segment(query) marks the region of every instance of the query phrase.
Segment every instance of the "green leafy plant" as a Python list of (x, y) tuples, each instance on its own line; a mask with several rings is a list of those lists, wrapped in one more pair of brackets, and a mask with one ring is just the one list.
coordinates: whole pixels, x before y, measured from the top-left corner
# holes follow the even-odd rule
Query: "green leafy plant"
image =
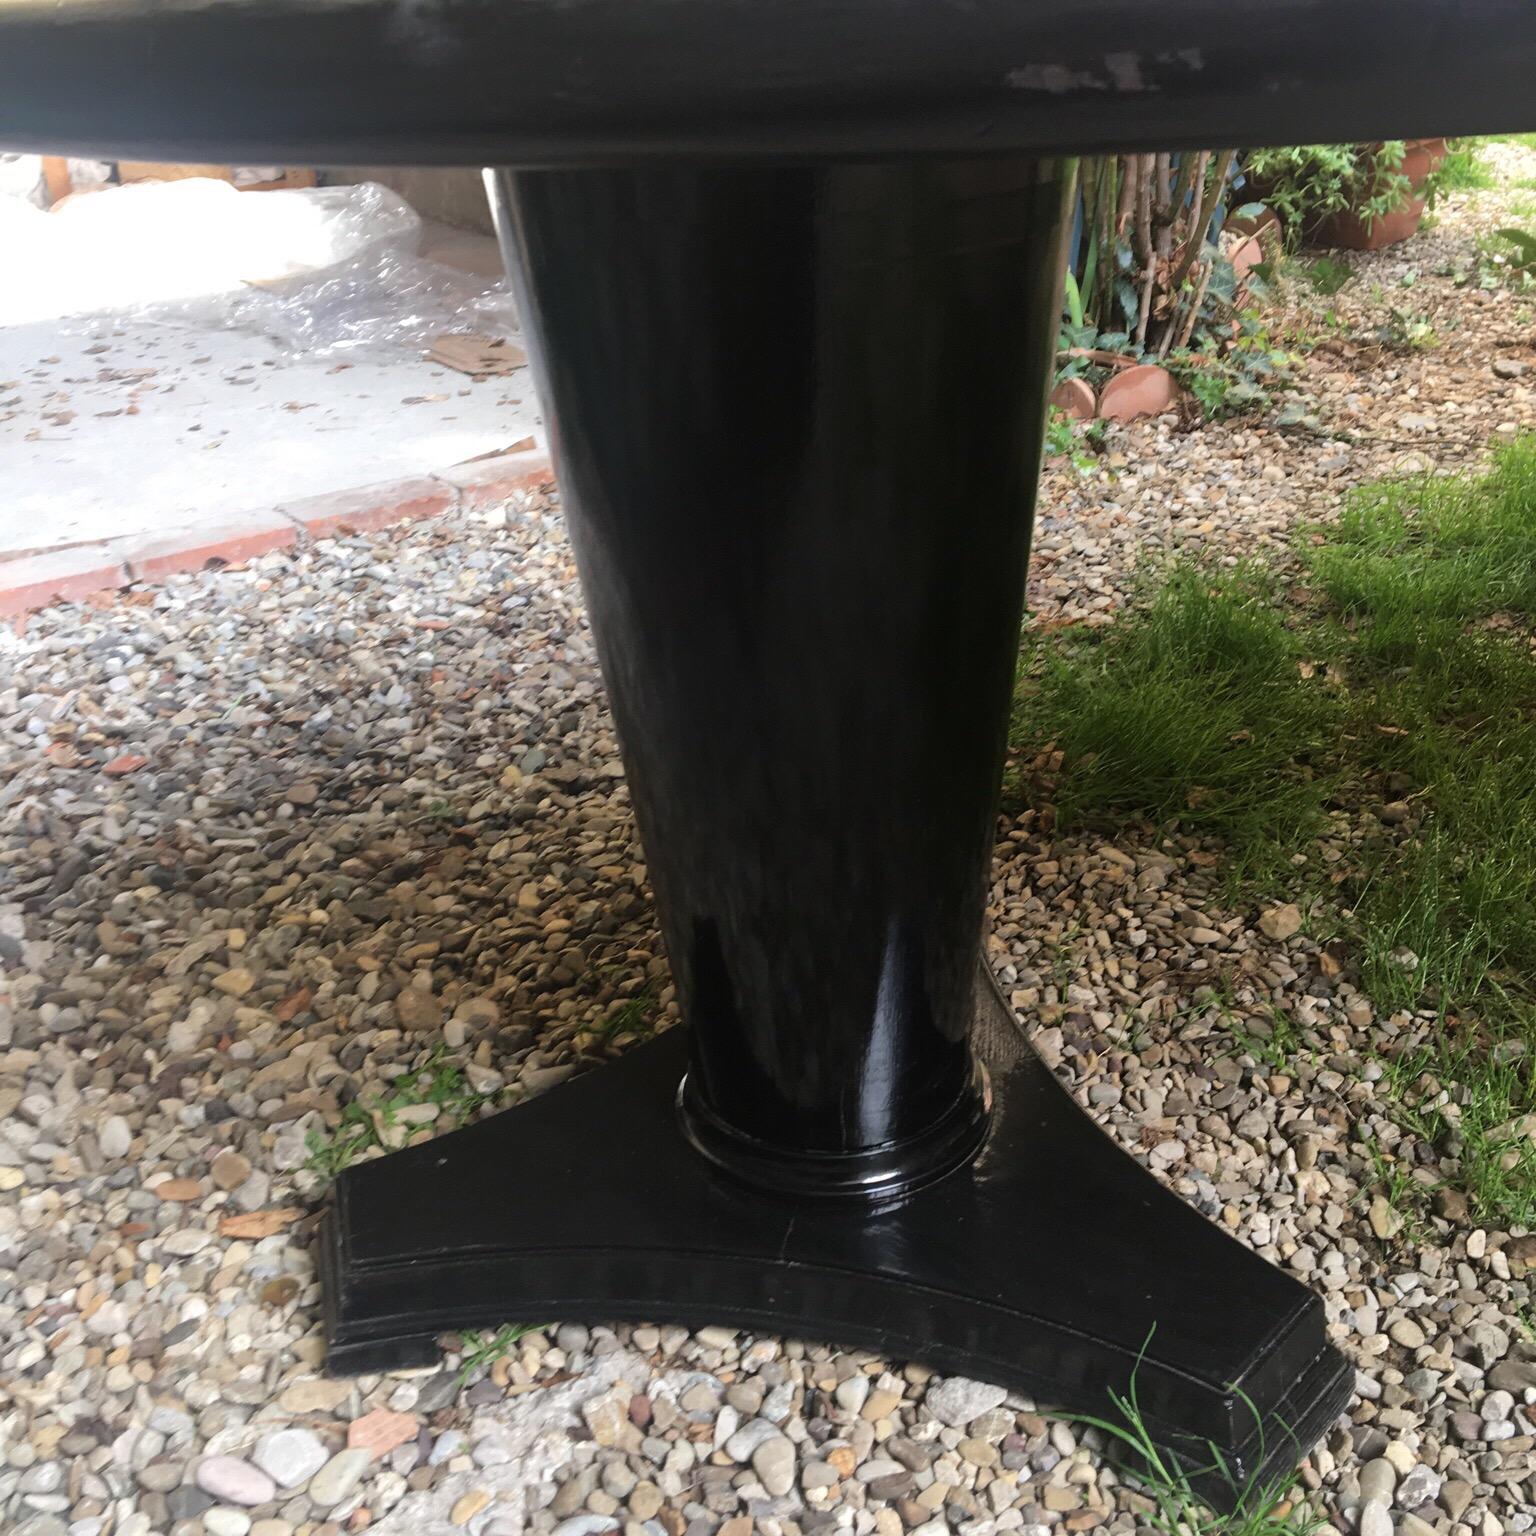
[(1237, 336), (1203, 342), (1199, 347), (1171, 353), (1164, 363), (1189, 393), (1198, 401), (1206, 418), (1217, 419), (1271, 406), (1279, 394), (1291, 387), (1297, 358), (1293, 352), (1275, 343), (1267, 328), (1252, 314), (1245, 314), (1237, 324)]
[(1048, 457), (1068, 460), (1075, 472), (1085, 473), (1096, 465), (1098, 452), (1102, 449), (1105, 423), (1097, 419), (1080, 424), (1057, 408), (1052, 406), (1048, 414), (1044, 451)]
[(1407, 148), (1403, 141), (1391, 141), (1381, 144), (1337, 144), (1258, 149), (1248, 153), (1244, 166), (1265, 202), (1283, 220), (1288, 248), (1296, 249), (1308, 233), (1331, 214), (1353, 211), (1369, 228), (1379, 219), (1402, 208), (1412, 195), (1412, 186), (1402, 170)]
[(1390, 306), (1387, 320), (1376, 332), (1383, 345), (1399, 350), (1427, 350), (1439, 344), (1437, 332), (1427, 316), (1396, 306)]
[[(1191, 342), (1215, 274), (1217, 258), (1207, 239), (1235, 164), (1231, 150), (1170, 155), (1140, 155), (1100, 162), (1100, 183), (1095, 191), (1094, 214), (1102, 225), (1113, 214), (1111, 227), (1128, 237), (1129, 263), (1119, 255), (1127, 246), (1117, 243), (1113, 286), (1121, 312), (1115, 317), (1129, 331), (1133, 345), (1159, 357)], [(1117, 164), (1118, 175), (1106, 175), (1104, 167)]]
[(1516, 228), (1502, 228), (1494, 232), (1494, 238), (1507, 243), (1514, 248), (1508, 263), (1513, 269), (1525, 273), (1536, 272), (1536, 233)]
[(1332, 297), (1342, 290), (1354, 277), (1353, 267), (1346, 261), (1327, 256), (1318, 257), (1305, 271), (1313, 290), (1326, 297)]
[(1202, 325), (1234, 287), (1229, 266), (1210, 237), (1236, 165), (1232, 151), (1110, 157), (1082, 161), (1079, 176), (1083, 237), (1065, 285), (1063, 348), (1067, 373), (1091, 370), (1095, 360), (1085, 354), (1096, 352), (1156, 359), (1188, 345), (1202, 333)]
[(1509, 226), (1479, 237), (1477, 274), (1480, 287), (1488, 292), (1510, 286), (1521, 292), (1536, 289), (1536, 233)]
[(1072, 454), (1075, 445), (1073, 436), (1072, 420), (1066, 413), (1052, 406), (1048, 414), (1045, 447), (1045, 451), (1048, 456), (1057, 457)]
[[(1066, 274), (1058, 378), (1084, 377), (1100, 388), (1124, 359), (1160, 363), (1171, 369), (1208, 418), (1267, 407), (1286, 373), (1249, 300), (1263, 291), (1271, 268), (1266, 262), (1250, 269), (1243, 283), (1213, 234), (1217, 213), (1228, 200), (1237, 160), (1231, 151), (1220, 152), (1130, 156), (1084, 161), (1080, 173), (1083, 236), (1074, 267)], [(1065, 428), (1057, 427), (1050, 443), (1053, 452), (1065, 452)], [(1237, 209), (1237, 215), (1261, 212), (1260, 204)]]

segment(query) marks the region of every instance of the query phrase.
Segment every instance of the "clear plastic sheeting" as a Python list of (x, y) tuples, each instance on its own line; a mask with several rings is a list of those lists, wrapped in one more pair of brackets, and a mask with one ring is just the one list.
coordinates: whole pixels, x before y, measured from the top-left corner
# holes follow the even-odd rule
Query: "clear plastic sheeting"
[(46, 190), (41, 156), (12, 153), (0, 153), (0, 201), (13, 198), (41, 208), (46, 202)]
[(193, 328), (234, 329), (265, 337), (285, 356), (415, 355), (443, 331), (474, 330), (496, 336), (516, 333), (515, 312), (509, 295), (493, 281), (420, 256), (422, 221), (402, 199), (379, 184), (243, 194), (224, 181), (192, 178), (172, 182), (136, 184), (69, 198), (48, 213), (19, 198), (0, 197), (0, 326), (75, 316), (99, 326), (104, 316)]

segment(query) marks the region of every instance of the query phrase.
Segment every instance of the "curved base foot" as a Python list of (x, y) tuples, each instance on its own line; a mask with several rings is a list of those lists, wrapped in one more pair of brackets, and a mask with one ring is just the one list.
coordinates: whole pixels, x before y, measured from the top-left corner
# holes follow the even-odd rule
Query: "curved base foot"
[(994, 1085), (993, 1125), (976, 1160), (938, 1183), (878, 1209), (842, 1201), (793, 1200), (748, 1188), (719, 1173), (685, 1141), (673, 1103), (686, 1063), (686, 1035), (679, 1029), (613, 1064), (469, 1128), (342, 1173), (324, 1226), (322, 1262), (330, 1371), (349, 1374), (432, 1362), (438, 1333), (520, 1320), (632, 1318), (700, 1326), (709, 1323), (830, 1340), (1017, 1388), (1047, 1408), (1114, 1417), (1108, 1392), (1125, 1390), (1135, 1369), (1138, 1399), (1152, 1438), (1194, 1470), (1222, 1460), (1229, 1474), (1198, 1480), (1213, 1503), (1232, 1503), (1232, 1489), (1287, 1472), (1347, 1405), (1353, 1372), (1326, 1340), (1318, 1298), (1194, 1212), (1115, 1146), (1075, 1105), (1029, 1048), (990, 987), (982, 986), (974, 1043)]

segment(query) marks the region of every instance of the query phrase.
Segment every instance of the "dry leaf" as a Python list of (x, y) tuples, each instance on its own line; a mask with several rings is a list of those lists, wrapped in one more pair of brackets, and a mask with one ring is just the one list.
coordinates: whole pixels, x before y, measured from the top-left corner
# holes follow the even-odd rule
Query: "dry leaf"
[(301, 1209), (290, 1207), (281, 1207), (234, 1215), (221, 1218), (219, 1225), (220, 1234), (225, 1237), (258, 1240), (273, 1236), (302, 1217)]
[(535, 436), (528, 435), (505, 447), (488, 450), (460, 461), (459, 464), (470, 464), (495, 459), (511, 454), (532, 451), (536, 446)]
[(273, 1009), (273, 1018), (282, 1023), (288, 1023), (300, 1012), (307, 1008), (312, 1000), (312, 991), (306, 987), (291, 994)]

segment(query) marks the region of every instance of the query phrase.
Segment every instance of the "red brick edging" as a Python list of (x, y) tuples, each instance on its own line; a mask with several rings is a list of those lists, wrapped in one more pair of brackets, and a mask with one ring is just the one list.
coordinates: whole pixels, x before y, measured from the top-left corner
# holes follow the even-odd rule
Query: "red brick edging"
[(433, 474), (303, 498), (271, 508), (232, 516), (226, 523), (140, 534), (0, 561), (0, 618), (14, 617), (57, 602), (76, 601), (139, 581), (155, 581), (171, 574), (234, 565), (280, 548), (338, 535), (373, 531), (395, 524), (437, 516), (454, 509), (481, 509), (518, 493), (554, 483), (549, 455), (536, 449), (471, 461)]

